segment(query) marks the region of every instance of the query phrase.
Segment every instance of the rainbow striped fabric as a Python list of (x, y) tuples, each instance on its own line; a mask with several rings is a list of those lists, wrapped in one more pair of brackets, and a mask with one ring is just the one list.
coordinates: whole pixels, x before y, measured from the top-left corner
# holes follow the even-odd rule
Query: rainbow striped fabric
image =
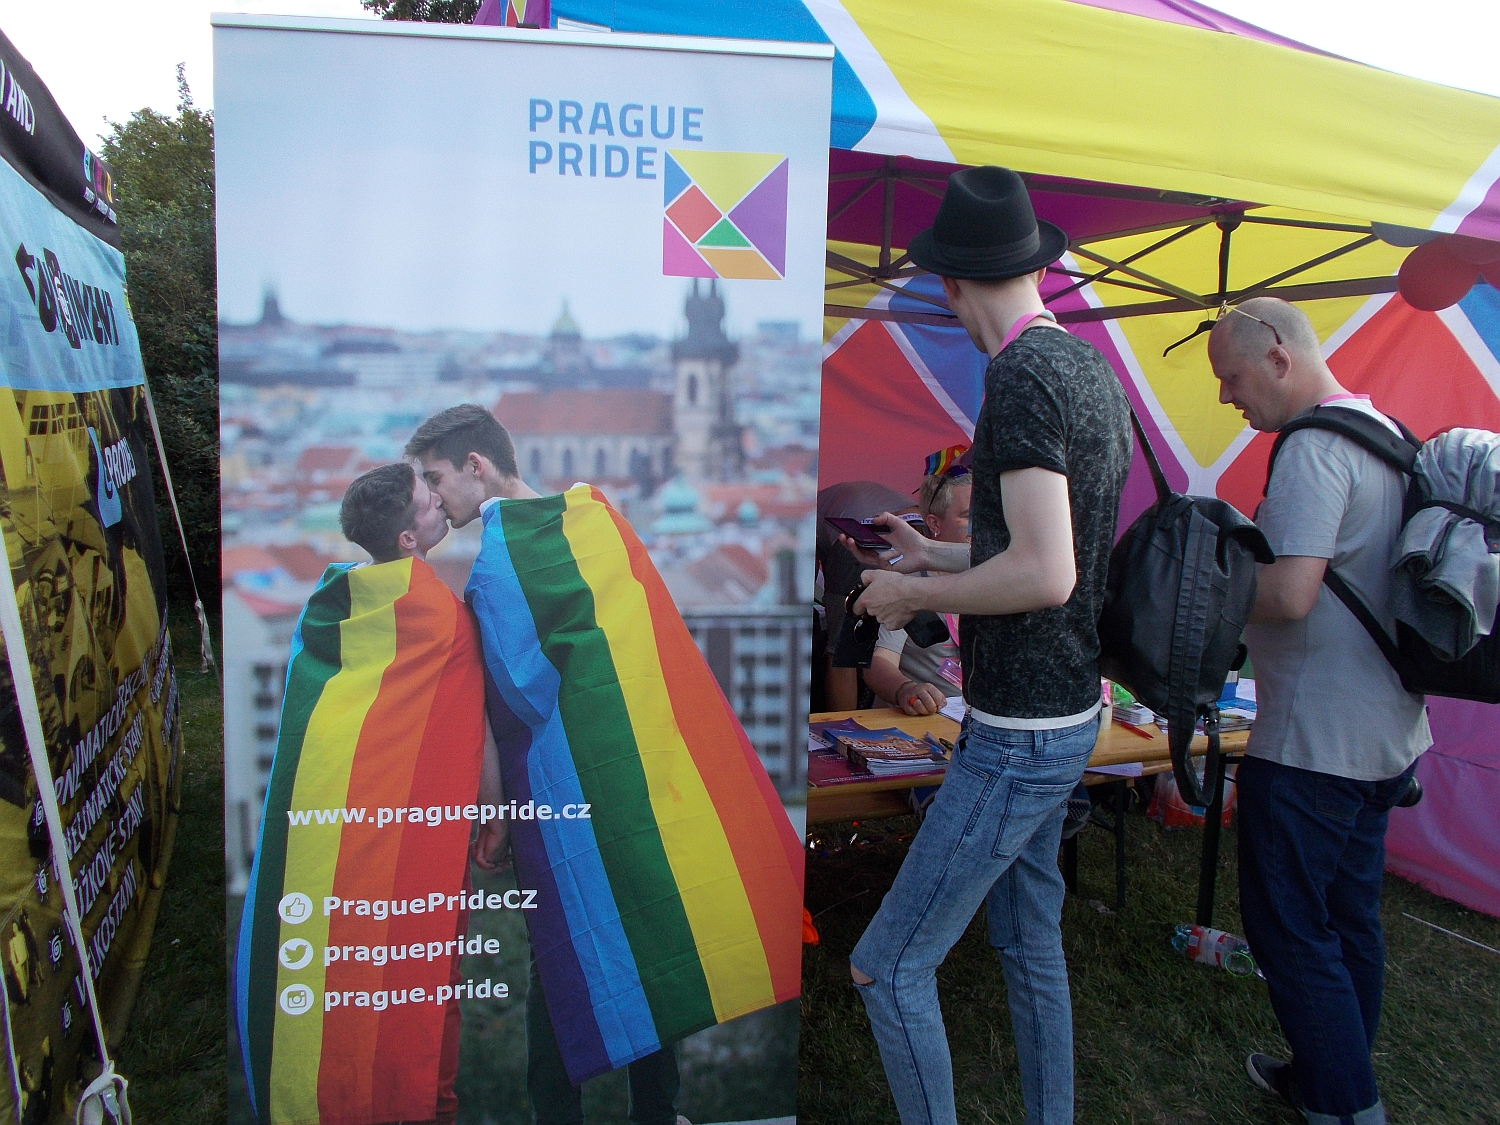
[(330, 566), (302, 614), (293, 641), (277, 746), (266, 799), (260, 842), (243, 913), (236, 963), (236, 1013), (247, 1083), (258, 1122), (334, 1125), (433, 1119), (445, 1020), (456, 1019), (456, 1003), (439, 1001), (439, 987), (450, 985), (454, 939), (463, 933), (468, 843), (473, 822), (463, 812), (476, 801), (484, 742), (483, 671), (472, 617), (425, 562), (410, 559), (363, 567)]
[(970, 446), (966, 444), (958, 444), (936, 451), (925, 458), (924, 477), (945, 472), (960, 460), (958, 459), (969, 450)]
[(559, 496), (499, 501), (485, 512), (482, 544), (466, 592), (477, 618), (492, 688), (489, 704), (508, 799), (532, 803), (539, 815), (510, 825), (519, 884), (537, 890), (538, 909), (526, 913), (530, 937), (560, 1049), (574, 1084), (630, 1062), (698, 1030), (799, 995), (803, 852), (771, 783), (638, 538), (598, 491), (582, 484)]

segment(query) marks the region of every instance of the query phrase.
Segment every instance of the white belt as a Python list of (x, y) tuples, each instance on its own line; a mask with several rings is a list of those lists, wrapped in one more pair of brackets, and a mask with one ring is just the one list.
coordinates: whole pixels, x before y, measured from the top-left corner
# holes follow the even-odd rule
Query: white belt
[(975, 722), (988, 726), (1006, 729), (1039, 730), (1059, 729), (1079, 725), (1095, 717), (1102, 709), (1102, 699), (1096, 699), (1092, 706), (1081, 712), (1072, 715), (1058, 717), (1024, 718), (994, 715), (984, 712), (972, 707), (968, 709), (968, 717)]

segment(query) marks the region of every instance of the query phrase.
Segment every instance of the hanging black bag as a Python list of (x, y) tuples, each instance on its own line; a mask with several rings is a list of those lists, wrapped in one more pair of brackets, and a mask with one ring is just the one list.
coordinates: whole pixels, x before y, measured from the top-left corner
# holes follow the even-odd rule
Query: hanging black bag
[(1205, 792), (1190, 764), (1189, 750), (1198, 718), (1203, 717), (1208, 743), (1206, 778), (1219, 778), (1218, 700), (1229, 672), (1241, 666), (1246, 652), (1240, 638), (1256, 597), (1256, 562), (1270, 564), (1275, 558), (1262, 531), (1233, 506), (1218, 498), (1186, 496), (1172, 491), (1133, 409), (1131, 420), (1156, 488), (1157, 502), (1131, 525), (1111, 552), (1104, 605), (1099, 622), (1100, 674), (1125, 686), (1141, 702), (1166, 718), (1172, 764), (1180, 792), (1189, 804), (1207, 807), (1218, 794)]

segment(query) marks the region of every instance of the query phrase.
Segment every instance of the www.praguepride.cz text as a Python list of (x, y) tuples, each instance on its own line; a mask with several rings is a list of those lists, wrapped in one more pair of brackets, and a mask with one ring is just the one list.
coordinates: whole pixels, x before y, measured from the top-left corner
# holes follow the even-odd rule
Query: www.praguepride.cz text
[(478, 804), (418, 807), (377, 807), (372, 818), (368, 808), (347, 808), (288, 810), (289, 821), (292, 826), (361, 823), (373, 823), (378, 829), (393, 824), (437, 826), (447, 821), (476, 821), (483, 823), (493, 820), (591, 820), (591, 803), (567, 804), (556, 810), (546, 804), (537, 804), (529, 800), (523, 803)]

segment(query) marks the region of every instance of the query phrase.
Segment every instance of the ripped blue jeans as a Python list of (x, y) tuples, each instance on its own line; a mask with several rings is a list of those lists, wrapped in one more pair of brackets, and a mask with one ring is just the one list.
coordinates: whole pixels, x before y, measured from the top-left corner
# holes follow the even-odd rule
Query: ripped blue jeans
[(1073, 1050), (1070, 995), (1059, 927), (1065, 889), (1057, 859), (1066, 799), (1080, 780), (1095, 743), (1099, 724), (1093, 719), (1073, 727), (1036, 731), (999, 728), (967, 721), (942, 785), (891, 888), (851, 956), (851, 965), (873, 981), (859, 986), (903, 1125), (954, 1125), (956, 1119), (950, 1054), (937, 995), (935, 971), (983, 902), (987, 909), (989, 940), (999, 954), (1005, 974), (1028, 1125), (1066, 1125), (1073, 1120)]

